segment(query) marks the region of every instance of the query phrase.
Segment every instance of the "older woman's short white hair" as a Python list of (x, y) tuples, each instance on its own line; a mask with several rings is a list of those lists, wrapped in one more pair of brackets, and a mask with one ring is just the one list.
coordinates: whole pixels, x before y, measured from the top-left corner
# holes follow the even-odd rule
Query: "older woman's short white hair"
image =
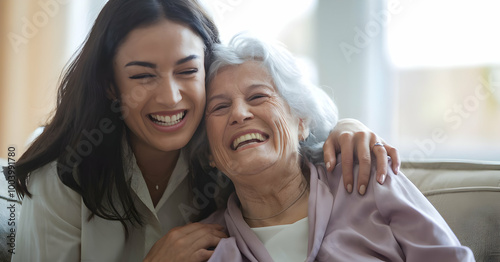
[(207, 87), (218, 71), (218, 70), (227, 66), (238, 65), (248, 61), (257, 61), (261, 63), (271, 76), (278, 92), (290, 106), (292, 113), (304, 121), (309, 130), (309, 137), (304, 141), (300, 143), (301, 146), (300, 151), (311, 160), (315, 161), (321, 159), (323, 154), (321, 149), (322, 145), (337, 122), (338, 118), (338, 114), (337, 107), (329, 96), (321, 89), (310, 82), (301, 72), (293, 55), (279, 43), (271, 43), (246, 34), (239, 34), (232, 38), (228, 45), (218, 45), (214, 46), (214, 59), (209, 69), (207, 79)]

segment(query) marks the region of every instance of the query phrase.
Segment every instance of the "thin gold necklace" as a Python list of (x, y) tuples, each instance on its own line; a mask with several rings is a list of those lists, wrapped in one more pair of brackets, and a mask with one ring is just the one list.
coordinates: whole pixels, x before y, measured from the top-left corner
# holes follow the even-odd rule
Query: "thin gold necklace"
[(242, 217), (249, 220), (264, 220), (268, 219), (273, 218), (281, 214), (291, 207), (292, 206), (303, 196), (306, 191), (308, 187), (306, 183), (306, 187), (305, 185), (304, 188), (297, 198), (290, 203), (287, 207), (275, 214), (268, 217), (260, 218), (253, 218), (245, 216)]

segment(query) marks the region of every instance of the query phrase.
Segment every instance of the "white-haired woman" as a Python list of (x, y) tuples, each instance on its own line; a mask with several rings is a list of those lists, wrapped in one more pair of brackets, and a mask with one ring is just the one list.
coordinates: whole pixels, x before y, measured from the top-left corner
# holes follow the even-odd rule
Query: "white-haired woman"
[(336, 107), (326, 94), (303, 78), (294, 63), (293, 57), (283, 48), (267, 44), (257, 39), (240, 35), (235, 37), (227, 47), (218, 46), (215, 51), (216, 60), (209, 69), (205, 123), (209, 144), (201, 142), (199, 149), (206, 157), (199, 160), (202, 165), (206, 161), (210, 166), (204, 166), (204, 173), (215, 167), (227, 175), (233, 183), (235, 191), (229, 199), (226, 209), (215, 213), (204, 222), (218, 223), (225, 227), (230, 237), (220, 241), (209, 261), (447, 261), (474, 261), (472, 253), (467, 247), (463, 247), (441, 216), (418, 190), (403, 174), (387, 176), (386, 184), (369, 183), (365, 197), (349, 196), (343, 187), (341, 163), (336, 166), (332, 176), (319, 160), (321, 144), (336, 123)]

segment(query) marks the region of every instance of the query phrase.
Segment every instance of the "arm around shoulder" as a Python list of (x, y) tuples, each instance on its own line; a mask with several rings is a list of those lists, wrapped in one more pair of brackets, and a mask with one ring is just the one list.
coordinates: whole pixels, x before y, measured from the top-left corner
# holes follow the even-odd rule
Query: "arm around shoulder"
[(82, 203), (80, 195), (62, 183), (57, 174), (56, 162), (52, 162), (41, 168), (32, 172), (29, 177), (28, 188), (32, 196), (31, 198), (26, 196), (23, 200), (20, 217), (17, 227), (15, 254), (13, 254), (12, 261), (80, 261), (81, 225), (82, 220), (81, 213), (81, 209)]

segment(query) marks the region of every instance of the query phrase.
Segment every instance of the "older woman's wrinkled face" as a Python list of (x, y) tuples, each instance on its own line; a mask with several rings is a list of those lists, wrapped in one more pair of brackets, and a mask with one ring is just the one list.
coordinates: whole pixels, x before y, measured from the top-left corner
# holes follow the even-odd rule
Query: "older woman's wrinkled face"
[(300, 119), (292, 115), (289, 106), (276, 90), (272, 80), (266, 69), (257, 61), (248, 61), (240, 65), (223, 67), (210, 83), (207, 92), (206, 124), (212, 157), (219, 169), (225, 173), (234, 181), (235, 176), (257, 174), (269, 168), (278, 167), (297, 160), (299, 135), (302, 135), (302, 123)]

